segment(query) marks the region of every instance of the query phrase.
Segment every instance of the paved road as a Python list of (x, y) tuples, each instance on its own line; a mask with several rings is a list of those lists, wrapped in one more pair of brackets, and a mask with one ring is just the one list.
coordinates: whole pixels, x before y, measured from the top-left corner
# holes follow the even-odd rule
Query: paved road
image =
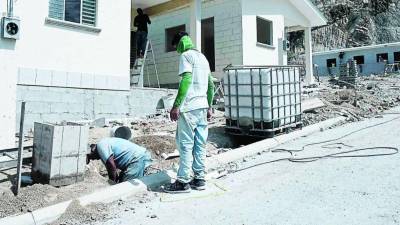
[[(110, 225), (125, 224), (160, 224), (187, 225), (196, 224), (200, 225), (217, 224), (258, 224), (262, 225), (269, 224), (307, 225), (312, 224), (321, 225), (338, 224), (385, 224), (400, 224), (400, 154), (392, 156), (357, 158), (325, 159), (310, 163), (295, 163), (284, 161), (263, 165), (233, 174), (221, 179), (210, 182), (208, 191), (182, 195), (152, 194), (148, 202), (140, 203), (136, 200), (126, 203), (123, 208), (135, 208), (134, 212), (122, 209), (114, 212), (117, 216), (113, 220), (97, 223)], [(376, 146), (389, 146), (400, 147), (400, 118), (387, 124), (360, 132), (339, 141), (357, 148)], [(301, 148), (304, 144), (334, 138), (357, 129), (394, 118), (400, 115), (388, 115), (383, 118), (377, 118), (325, 131), (287, 143), (283, 147), (290, 148)], [(314, 156), (352, 149), (343, 145), (341, 149), (332, 149), (323, 148), (319, 145), (308, 148), (296, 157)], [(272, 159), (287, 156), (287, 153), (266, 153), (252, 158), (237, 165), (241, 168)], [(369, 151), (370, 155), (378, 151)]]

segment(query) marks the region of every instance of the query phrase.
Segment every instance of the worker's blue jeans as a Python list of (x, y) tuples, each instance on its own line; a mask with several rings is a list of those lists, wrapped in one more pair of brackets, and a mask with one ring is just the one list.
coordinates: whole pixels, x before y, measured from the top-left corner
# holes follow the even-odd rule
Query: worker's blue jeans
[(121, 178), (120, 182), (122, 182), (139, 178), (143, 177), (145, 172), (146, 168), (150, 166), (152, 162), (151, 155), (152, 154), (148, 151), (145, 152), (145, 153), (138, 161), (130, 163), (126, 169), (127, 170), (125, 170), (121, 172)]
[(147, 40), (147, 36), (148, 36), (147, 32), (143, 31), (137, 31), (136, 36), (137, 40), (137, 44), (138, 56), (142, 55), (140, 54), (144, 55), (146, 48)]
[(193, 172), (195, 179), (205, 179), (205, 169), (206, 147), (208, 132), (207, 113), (207, 109), (199, 109), (179, 114), (180, 116), (178, 122), (176, 136), (176, 140), (180, 155), (180, 160), (179, 169), (177, 175), (177, 180), (183, 183), (187, 183), (191, 181), (191, 169)]

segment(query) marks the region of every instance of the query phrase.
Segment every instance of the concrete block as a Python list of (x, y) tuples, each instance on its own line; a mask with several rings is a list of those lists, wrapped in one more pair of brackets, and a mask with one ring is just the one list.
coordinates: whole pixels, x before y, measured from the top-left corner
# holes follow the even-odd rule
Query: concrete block
[[(32, 129), (33, 129), (35, 121), (36, 122), (41, 122), (42, 120), (42, 114), (32, 113), (30, 113), (25, 115), (24, 127), (24, 131), (26, 132)], [(21, 115), (17, 114), (17, 118), (18, 118), (16, 121), (16, 126), (18, 130), (19, 128), (19, 120), (20, 116)]]
[(66, 72), (54, 71), (53, 70), (52, 86), (65, 87), (67, 86), (67, 74)]
[(107, 125), (106, 120), (106, 118), (102, 117), (103, 118), (99, 118), (93, 121), (92, 125), (96, 127), (103, 127)]
[(69, 89), (68, 92), (68, 94), (64, 94), (61, 102), (73, 104), (79, 103), (83, 103), (84, 102), (84, 98), (85, 94), (81, 92), (76, 92), (75, 89)]
[(38, 70), (40, 69), (36, 70), (36, 85), (47, 86), (51, 86), (52, 78), (52, 71), (48, 70)]
[[(78, 102), (80, 103), (76, 103), (68, 104), (68, 112), (71, 113), (84, 113), (84, 102)], [(82, 101), (82, 99), (79, 100)]]
[[(50, 104), (46, 102), (31, 101), (27, 103), (26, 104), (26, 113), (49, 113), (51, 112), (50, 108)], [(20, 108), (20, 107), (21, 106), (17, 107)]]
[[(80, 154), (78, 158), (78, 162), (77, 167), (78, 165), (78, 171), (85, 171), (86, 163), (86, 158), (88, 153), (90, 153), (90, 149), (89, 146), (86, 146), (85, 149), (85, 154)], [(92, 143), (87, 143), (90, 144)]]
[(76, 121), (85, 120), (88, 118), (85, 118), (83, 113), (75, 113), (67, 112), (69, 113), (65, 113), (59, 114), (60, 121)]
[(75, 126), (70, 126), (68, 127), (64, 126), (62, 135), (63, 139), (61, 149), (60, 156), (64, 156), (68, 158), (68, 156), (76, 157), (79, 153), (80, 147), (80, 137), (81, 127)]
[(37, 84), (36, 83), (36, 73), (35, 69), (27, 68), (19, 68), (18, 75), (18, 84), (33, 85)]
[[(64, 156), (59, 158), (62, 158), (60, 168), (59, 174), (65, 177), (72, 177), (78, 175), (77, 172), (78, 167), (79, 155), (75, 155), (71, 156)], [(85, 173), (83, 172), (85, 171), (80, 171), (81, 174)]]
[(56, 113), (51, 113), (49, 114), (43, 114), (42, 117), (42, 122), (49, 123), (57, 123), (62, 121), (62, 116), (61, 118), (60, 114)]
[(107, 76), (101, 75), (96, 75), (94, 78), (94, 88), (97, 89), (108, 89), (108, 83), (107, 85), (108, 80)]
[(87, 145), (88, 139), (83, 137), (88, 137), (88, 127), (84, 126), (65, 126), (40, 123), (35, 123), (35, 128), (39, 129), (35, 134), (34, 139), (35, 147), (33, 155), (34, 166), (32, 170), (33, 178), (35, 182), (46, 183), (57, 186), (61, 186), (70, 184), (80, 180), (84, 172), (84, 166), (80, 165), (83, 163), (81, 158), (86, 154), (86, 149), (82, 147)]
[(116, 77), (107, 77), (107, 84), (105, 88), (106, 89), (114, 90), (118, 90), (120, 89), (122, 85), (121, 82), (120, 77), (114, 76)]
[(80, 88), (81, 86), (81, 77), (82, 77), (81, 73), (68, 73), (67, 76), (67, 87), (73, 87)]
[(69, 104), (65, 103), (56, 102), (54, 103), (50, 103), (50, 107), (51, 113), (65, 113), (69, 112), (69, 107), (68, 109)]
[(94, 75), (92, 74), (82, 74), (81, 77), (81, 83), (80, 87), (83, 88), (93, 88), (95, 87), (94, 82)]
[[(83, 154), (90, 153), (90, 150), (88, 148), (87, 141), (79, 141), (79, 154)], [(89, 128), (87, 125), (86, 128), (80, 130), (80, 140), (89, 140)]]

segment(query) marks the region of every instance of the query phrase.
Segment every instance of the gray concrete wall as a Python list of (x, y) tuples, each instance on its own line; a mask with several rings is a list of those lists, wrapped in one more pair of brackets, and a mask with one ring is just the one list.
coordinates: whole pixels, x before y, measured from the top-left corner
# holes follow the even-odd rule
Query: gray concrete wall
[(157, 112), (157, 107), (162, 97), (170, 95), (174, 96), (177, 90), (159, 89), (137, 88), (127, 91), (102, 90), (54, 87), (17, 85), (17, 116), (16, 123), (19, 128), (20, 106), (22, 101), (26, 101), (25, 130), (29, 130), (33, 128), (34, 122), (52, 122), (90, 120), (104, 117), (112, 119), (146, 116)]

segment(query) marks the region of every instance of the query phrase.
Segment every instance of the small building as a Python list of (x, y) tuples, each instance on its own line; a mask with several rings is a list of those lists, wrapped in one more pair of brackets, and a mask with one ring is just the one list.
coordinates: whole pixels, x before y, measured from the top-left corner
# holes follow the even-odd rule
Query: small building
[[(363, 75), (378, 74), (383, 73), (387, 64), (396, 64), (400, 63), (400, 42), (392, 43), (375, 45), (359, 47), (340, 49), (328, 51), (321, 52), (317, 52), (313, 53), (313, 62), (317, 67), (319, 75), (337, 75), (339, 69), (339, 65), (346, 62), (350, 60), (354, 60), (357, 62), (359, 70), (359, 74)], [(394, 69), (399, 69), (396, 65)]]
[[(151, 17), (152, 23), (149, 28), (149, 38), (153, 43), (157, 63), (160, 82), (164, 87), (176, 87), (180, 79), (177, 75), (178, 67), (178, 55), (171, 45), (173, 35), (182, 30), (192, 33), (193, 16), (198, 15), (198, 22), (201, 27), (201, 34), (195, 44), (197, 48), (203, 52), (207, 58), (214, 76), (220, 79), (223, 75), (223, 70), (228, 64), (241, 65), (287, 65), (287, 42), (286, 38), (288, 31), (305, 30), (305, 44), (307, 55), (307, 73), (312, 75), (311, 60), (311, 27), (325, 25), (327, 20), (309, 0), (205, 0), (200, 3), (201, 13), (193, 11), (188, 4), (175, 5), (173, 1), (145, 9)], [(155, 73), (150, 71), (151, 85), (156, 83)]]

